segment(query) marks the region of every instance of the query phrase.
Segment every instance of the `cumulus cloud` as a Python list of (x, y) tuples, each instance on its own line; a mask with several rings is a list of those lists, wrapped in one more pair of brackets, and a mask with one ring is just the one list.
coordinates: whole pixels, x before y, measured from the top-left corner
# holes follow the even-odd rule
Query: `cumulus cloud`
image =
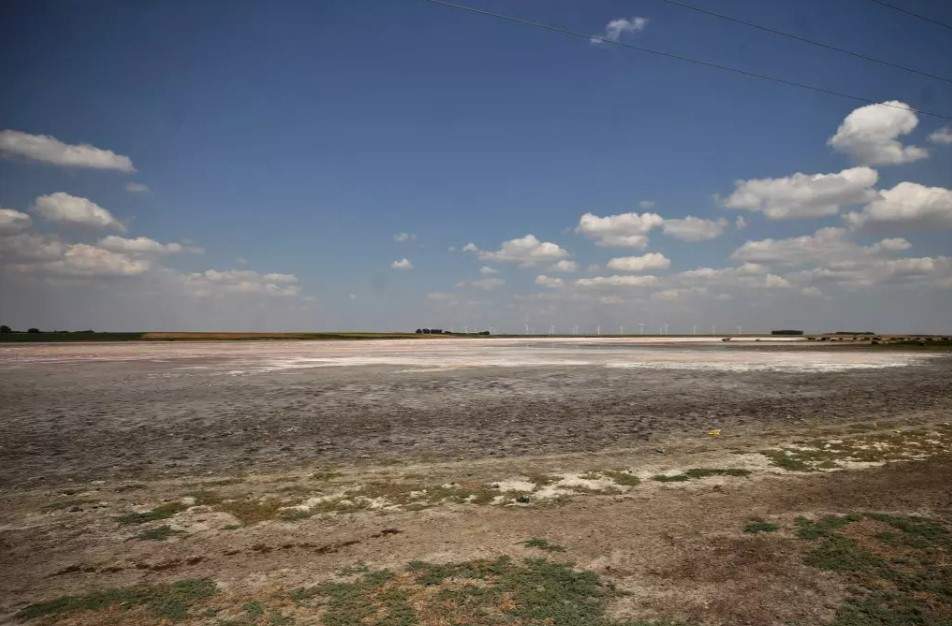
[(482, 266), (479, 270), (480, 274), (487, 276), (498, 274), (498, 270), (488, 266)]
[(126, 190), (131, 193), (145, 193), (150, 191), (149, 187), (143, 183), (135, 182), (128, 182), (125, 186)]
[(505, 285), (505, 280), (497, 277), (490, 277), (469, 281), (462, 281), (455, 285), (459, 288), (474, 288), (486, 291), (491, 291)]
[(863, 203), (873, 199), (877, 195), (873, 187), (878, 179), (878, 173), (869, 167), (857, 167), (830, 174), (811, 174), (796, 173), (789, 177), (742, 180), (735, 182), (735, 190), (724, 202), (724, 207), (763, 213), (769, 218), (774, 220), (823, 217), (837, 214), (842, 207)]
[(22, 158), (67, 167), (75, 167), (132, 172), (136, 171), (130, 158), (112, 151), (95, 147), (87, 144), (73, 145), (64, 143), (54, 137), (46, 135), (35, 135), (10, 129), (0, 131), (0, 153), (9, 156)]
[(393, 235), (393, 241), (401, 243), (408, 242), (416, 240), (416, 235), (412, 233), (401, 232)]
[(613, 258), (607, 262), (607, 268), (618, 271), (639, 273), (650, 270), (661, 269), (667, 269), (671, 263), (669, 259), (662, 254), (656, 252), (652, 252), (645, 255)]
[(394, 260), (390, 265), (391, 269), (402, 271), (408, 271), (413, 269), (414, 267), (411, 261), (405, 257), (398, 260)]
[(554, 271), (569, 273), (576, 272), (578, 269), (578, 265), (575, 261), (569, 260), (561, 260), (551, 266), (549, 270)]
[(66, 245), (56, 237), (24, 232), (7, 236), (0, 237), (0, 260), (9, 265), (48, 261), (52, 261), (60, 258), (66, 250)]
[(480, 260), (493, 262), (512, 263), (524, 267), (528, 267), (544, 263), (556, 262), (569, 256), (568, 252), (553, 242), (543, 242), (530, 233), (522, 237), (503, 242), (498, 250), (494, 251), (481, 250), (475, 244), (469, 243), (462, 250), (476, 253)]
[(952, 144), (952, 127), (948, 126), (945, 126), (931, 133), (928, 138), (930, 142), (937, 144)]
[(647, 26), (648, 19), (644, 17), (639, 17), (635, 17), (614, 19), (607, 23), (603, 34), (591, 37), (590, 41), (594, 44), (602, 44), (606, 42), (618, 42), (624, 34), (640, 32)]
[(776, 240), (770, 239), (747, 242), (732, 254), (733, 259), (751, 264), (779, 267), (794, 271), (784, 278), (806, 287), (815, 286), (814, 283), (828, 283), (850, 288), (865, 287), (889, 283), (909, 284), (920, 282), (942, 287), (952, 276), (952, 261), (947, 257), (896, 257), (896, 253), (908, 250), (911, 246), (907, 240), (899, 238), (884, 239), (869, 246), (859, 245), (848, 238), (849, 231), (841, 228), (824, 228), (811, 235)]
[(32, 221), (29, 215), (13, 209), (0, 208), (0, 234), (19, 232), (30, 227)]
[(723, 218), (716, 220), (709, 220), (690, 216), (684, 218), (668, 219), (664, 220), (662, 227), (663, 232), (667, 235), (679, 240), (693, 242), (715, 239), (723, 234), (728, 222)]
[(854, 110), (846, 117), (828, 143), (833, 148), (850, 156), (858, 163), (873, 165), (885, 165), (906, 163), (925, 158), (929, 155), (926, 150), (916, 146), (905, 146), (897, 139), (911, 132), (918, 125), (918, 118), (910, 106), (900, 101), (889, 101), (883, 103), (864, 106)]
[(621, 247), (644, 248), (648, 242), (648, 234), (652, 229), (663, 226), (664, 219), (656, 213), (637, 213), (631, 212), (601, 217), (588, 212), (581, 216), (575, 231), (595, 241), (596, 245), (606, 247)]
[(108, 250), (129, 254), (173, 254), (182, 252), (186, 250), (184, 245), (177, 243), (172, 243), (164, 244), (147, 237), (126, 238), (118, 236), (111, 235), (104, 238), (99, 241), (99, 246)]
[(747, 221), (743, 215), (738, 215), (735, 221), (735, 227), (737, 230), (741, 230), (745, 229), (748, 225)]
[(952, 228), (952, 189), (940, 187), (928, 187), (917, 183), (901, 182), (891, 189), (880, 191), (878, 197), (860, 211), (848, 213), (845, 217), (846, 223), (855, 228), (874, 223), (926, 227)]
[(203, 272), (185, 274), (184, 282), (187, 289), (194, 295), (201, 297), (213, 297), (231, 294), (244, 294), (280, 297), (293, 297), (299, 295), (300, 289), (297, 278), (294, 274), (276, 273), (261, 273), (250, 270), (229, 270), (221, 271), (210, 269)]
[(34, 202), (33, 210), (45, 219), (55, 223), (88, 227), (119, 230), (125, 232), (125, 227), (107, 210), (85, 198), (71, 195), (64, 192), (58, 192), (37, 197)]
[(580, 278), (575, 281), (575, 285), (582, 288), (590, 288), (594, 289), (605, 288), (627, 288), (651, 286), (658, 283), (657, 277), (650, 275), (641, 275), (637, 276), (629, 275), (613, 275), (588, 278)]
[(766, 239), (746, 242), (731, 254), (731, 258), (737, 261), (757, 264), (795, 266), (822, 263), (833, 263), (867, 258), (872, 250), (862, 247), (848, 239), (848, 232), (845, 228), (829, 227), (817, 230), (814, 234), (782, 239)]
[(911, 243), (907, 240), (903, 238), (888, 238), (882, 240), (870, 247), (870, 250), (876, 253), (884, 253), (905, 251), (911, 248)]
[(557, 277), (551, 277), (544, 275), (538, 275), (535, 279), (535, 284), (543, 287), (556, 289), (564, 286), (564, 279)]
[(150, 262), (88, 244), (73, 244), (68, 246), (62, 259), (44, 265), (43, 269), (48, 272), (76, 276), (135, 276), (145, 272), (151, 268)]

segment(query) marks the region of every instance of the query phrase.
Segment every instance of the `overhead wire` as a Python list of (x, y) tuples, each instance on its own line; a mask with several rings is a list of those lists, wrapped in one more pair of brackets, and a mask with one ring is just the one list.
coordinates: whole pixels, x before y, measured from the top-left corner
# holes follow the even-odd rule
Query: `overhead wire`
[(619, 41), (569, 29), (561, 26), (500, 13), (445, 0), (422, 0), (423, 2), (469, 13), (491, 17), (498, 20), (531, 27), (574, 38), (589, 41), (594, 40), (601, 44), (667, 58), (760, 80), (768, 81), (867, 104), (878, 104), (885, 107), (911, 111), (934, 118), (945, 120), (952, 120), (952, 116), (934, 112), (915, 107), (896, 105), (819, 86), (768, 74), (756, 72), (725, 64), (703, 60), (698, 58)]

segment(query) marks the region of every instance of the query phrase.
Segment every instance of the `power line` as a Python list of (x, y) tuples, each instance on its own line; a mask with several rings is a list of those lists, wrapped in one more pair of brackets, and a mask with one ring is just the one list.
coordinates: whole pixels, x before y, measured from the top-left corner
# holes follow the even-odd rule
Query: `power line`
[[(880, 103), (872, 99), (833, 90), (818, 86), (742, 69), (736, 67), (645, 47), (598, 37), (599, 43), (677, 60), (744, 76), (773, 82), (868, 104), (878, 104), (885, 107), (908, 110), (924, 115), (944, 120), (952, 120), (952, 116), (935, 113), (916, 108)], [(498, 13), (444, 0), (422, 0), (429, 3), (470, 13), (492, 17), (499, 20), (531, 27), (587, 41), (593, 39), (592, 35), (572, 30), (559, 26)]]
[(869, 0), (872, 2), (887, 7), (896, 11), (939, 26), (952, 30), (952, 25), (911, 11), (893, 4), (884, 0)]
[(676, 0), (660, 0), (666, 3), (728, 21), (740, 24), (769, 33), (781, 36), (826, 49), (852, 56), (865, 61), (879, 64), (901, 70), (928, 78), (952, 84), (952, 79), (912, 68), (904, 65), (881, 59), (830, 44), (814, 40), (792, 33), (779, 30), (723, 14)]

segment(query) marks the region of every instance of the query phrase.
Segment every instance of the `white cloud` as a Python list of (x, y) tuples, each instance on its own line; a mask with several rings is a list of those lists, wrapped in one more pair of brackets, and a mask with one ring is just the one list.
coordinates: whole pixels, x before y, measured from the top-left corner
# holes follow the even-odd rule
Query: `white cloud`
[(0, 131), (0, 152), (9, 156), (18, 157), (66, 167), (78, 167), (132, 172), (136, 171), (130, 158), (113, 152), (86, 144), (76, 145), (66, 144), (51, 136), (45, 135), (34, 135), (10, 129)]
[(98, 277), (133, 276), (141, 274), (151, 269), (153, 264), (147, 259), (138, 258), (93, 245), (81, 243), (67, 244), (54, 237), (27, 233), (22, 233), (9, 237), (0, 238), (0, 257), (5, 267), (18, 272), (51, 276), (74, 277)]
[(637, 276), (629, 275), (613, 275), (588, 278), (580, 278), (575, 281), (575, 285), (582, 288), (617, 288), (642, 287), (655, 285), (658, 281), (657, 277), (650, 275), (641, 275)]
[(578, 265), (575, 261), (569, 260), (561, 260), (551, 266), (549, 270), (554, 271), (569, 273), (576, 272), (578, 269)]
[(665, 234), (679, 240), (691, 242), (695, 242), (714, 239), (723, 234), (728, 222), (723, 218), (716, 220), (709, 220), (690, 216), (684, 218), (670, 219), (665, 219), (662, 228)]
[(111, 235), (100, 240), (98, 245), (103, 248), (109, 250), (129, 254), (171, 254), (183, 252), (187, 249), (182, 244), (173, 243), (164, 244), (146, 237), (127, 238)]
[(848, 230), (842, 228), (829, 227), (817, 230), (814, 234), (782, 239), (766, 239), (746, 242), (732, 253), (731, 258), (737, 261), (759, 264), (792, 266), (840, 262), (846, 260), (853, 260), (866, 257), (870, 251), (847, 239)]
[(203, 272), (187, 274), (184, 278), (186, 288), (194, 295), (201, 297), (213, 297), (231, 294), (243, 294), (282, 297), (293, 297), (299, 295), (300, 291), (297, 278), (294, 274), (274, 273), (267, 273), (263, 274), (252, 270), (229, 270), (221, 271), (210, 269)]
[(896, 253), (907, 250), (911, 247), (907, 240), (899, 238), (884, 239), (866, 247), (847, 239), (848, 230), (840, 228), (824, 228), (811, 235), (778, 240), (770, 239), (747, 242), (732, 254), (732, 258), (740, 261), (799, 270), (784, 277), (807, 288), (817, 282), (853, 288), (866, 287), (892, 282), (908, 284), (918, 281), (942, 287), (952, 276), (952, 260), (947, 257), (910, 257), (894, 258)]
[(662, 269), (667, 269), (671, 263), (669, 259), (660, 253), (652, 252), (644, 255), (614, 258), (608, 261), (607, 267), (612, 270), (637, 273), (649, 270)]
[(937, 144), (952, 144), (952, 127), (948, 126), (945, 126), (931, 133), (928, 138), (930, 142)]
[(910, 182), (901, 182), (891, 189), (880, 191), (879, 196), (859, 212), (851, 212), (844, 217), (850, 226), (858, 228), (870, 223), (878, 223), (913, 226), (952, 228), (952, 189), (940, 187), (929, 187)]
[(548, 288), (561, 288), (564, 284), (563, 279), (558, 277), (551, 277), (544, 275), (538, 275), (534, 281), (536, 285)]
[(907, 163), (928, 157), (928, 151), (916, 146), (903, 146), (898, 138), (911, 132), (918, 125), (918, 118), (909, 105), (899, 101), (889, 101), (884, 103), (868, 105), (856, 109), (849, 114), (840, 125), (835, 134), (828, 140), (828, 144), (838, 151), (848, 154), (859, 164), (882, 165)]
[(493, 275), (498, 274), (498, 270), (488, 266), (482, 266), (479, 270), (480, 274), (485, 276), (489, 276)]
[(459, 288), (467, 288), (467, 287), (479, 289), (487, 291), (491, 291), (505, 284), (505, 280), (500, 278), (491, 277), (469, 281), (462, 281), (455, 285)]
[(416, 235), (412, 233), (401, 232), (393, 235), (393, 241), (402, 243), (416, 240)]
[(10, 236), (0, 237), (0, 259), (6, 264), (52, 261), (61, 258), (66, 249), (66, 245), (55, 237), (24, 232)]
[(481, 250), (472, 243), (466, 245), (463, 250), (469, 252), (475, 252), (480, 260), (495, 262), (513, 263), (525, 267), (554, 262), (569, 256), (568, 252), (553, 242), (543, 242), (530, 233), (523, 237), (510, 240), (503, 243), (499, 250), (493, 251)]
[(125, 186), (126, 190), (131, 193), (145, 193), (150, 191), (149, 187), (143, 183), (135, 182), (128, 182)]
[(761, 212), (771, 219), (813, 218), (836, 215), (842, 207), (867, 202), (875, 197), (876, 193), (873, 188), (878, 179), (878, 173), (869, 167), (857, 167), (830, 174), (811, 174), (796, 173), (791, 176), (779, 178), (740, 180), (735, 183), (735, 191), (723, 202), (727, 208)]
[(62, 259), (45, 265), (44, 269), (52, 273), (79, 276), (132, 276), (141, 274), (151, 268), (150, 262), (88, 244), (71, 244), (67, 249)]
[(0, 208), (0, 234), (18, 232), (26, 229), (30, 227), (32, 221), (29, 215), (13, 209), (8, 209)]
[(618, 42), (621, 38), (623, 34), (641, 32), (646, 26), (649, 19), (642, 17), (633, 17), (629, 18), (621, 18), (610, 21), (606, 26), (603, 34), (591, 37), (590, 41), (594, 44), (602, 44), (607, 41), (612, 42)]
[(743, 215), (738, 215), (735, 221), (735, 227), (738, 231), (747, 228), (748, 224), (746, 220)]
[(410, 260), (404, 257), (404, 258), (398, 260), (394, 260), (390, 265), (391, 268), (395, 270), (406, 271), (412, 270), (414, 267)]
[(65, 224), (99, 228), (109, 228), (125, 232), (125, 227), (108, 211), (86, 198), (74, 196), (63, 192), (57, 192), (52, 194), (37, 197), (34, 202), (33, 210), (47, 220), (52, 222)]
[(664, 219), (656, 213), (644, 213), (640, 214), (632, 212), (600, 217), (591, 213), (586, 213), (581, 216), (575, 231), (595, 241), (596, 245), (606, 247), (621, 247), (644, 248), (648, 242), (648, 233), (653, 229), (663, 225)]

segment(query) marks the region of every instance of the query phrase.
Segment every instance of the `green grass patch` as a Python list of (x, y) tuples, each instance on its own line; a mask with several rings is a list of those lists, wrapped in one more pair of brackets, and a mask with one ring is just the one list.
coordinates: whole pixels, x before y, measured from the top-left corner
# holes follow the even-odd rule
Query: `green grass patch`
[(779, 531), (779, 525), (759, 519), (753, 519), (746, 524), (744, 528), (744, 532), (749, 534), (768, 533)]
[(175, 530), (166, 525), (143, 531), (136, 536), (136, 538), (142, 540), (163, 541), (175, 535), (181, 535), (186, 534), (180, 530)]
[[(947, 626), (952, 623), (952, 570), (948, 565), (952, 557), (952, 542), (949, 530), (943, 522), (912, 516), (902, 516), (880, 513), (867, 513), (839, 516), (826, 516), (814, 521), (803, 518), (797, 519), (797, 536), (813, 543), (804, 556), (805, 563), (816, 568), (834, 572), (846, 578), (850, 595), (837, 612), (832, 626)], [(880, 530), (884, 524), (889, 530)]]
[(378, 570), (361, 572), (359, 577), (351, 581), (336, 581), (293, 591), (290, 597), (299, 605), (324, 607), (322, 621), (325, 626), (433, 626), (449, 624), (461, 626), (663, 626), (660, 622), (618, 622), (606, 616), (607, 602), (621, 594), (593, 572), (575, 570), (571, 565), (534, 557), (519, 562), (502, 555), (498, 558), (439, 564), (416, 561), (399, 571)]
[(549, 552), (565, 552), (565, 547), (551, 543), (543, 538), (533, 537), (521, 543), (528, 548), (533, 548)]
[(139, 585), (130, 587), (109, 589), (78, 596), (63, 596), (49, 601), (32, 604), (17, 612), (17, 619), (28, 620), (43, 617), (53, 620), (83, 611), (99, 611), (115, 607), (127, 610), (142, 606), (157, 618), (172, 621), (180, 621), (187, 617), (191, 608), (199, 602), (214, 595), (218, 591), (215, 583), (208, 579), (187, 579), (167, 584), (151, 585)]
[(623, 469), (619, 469), (617, 470), (604, 470), (601, 474), (609, 478), (617, 484), (624, 486), (633, 487), (639, 485), (641, 481), (640, 478)]
[(653, 480), (661, 482), (685, 482), (690, 480), (701, 479), (716, 476), (747, 477), (752, 473), (748, 470), (735, 468), (692, 468), (680, 474), (674, 475), (654, 475)]

